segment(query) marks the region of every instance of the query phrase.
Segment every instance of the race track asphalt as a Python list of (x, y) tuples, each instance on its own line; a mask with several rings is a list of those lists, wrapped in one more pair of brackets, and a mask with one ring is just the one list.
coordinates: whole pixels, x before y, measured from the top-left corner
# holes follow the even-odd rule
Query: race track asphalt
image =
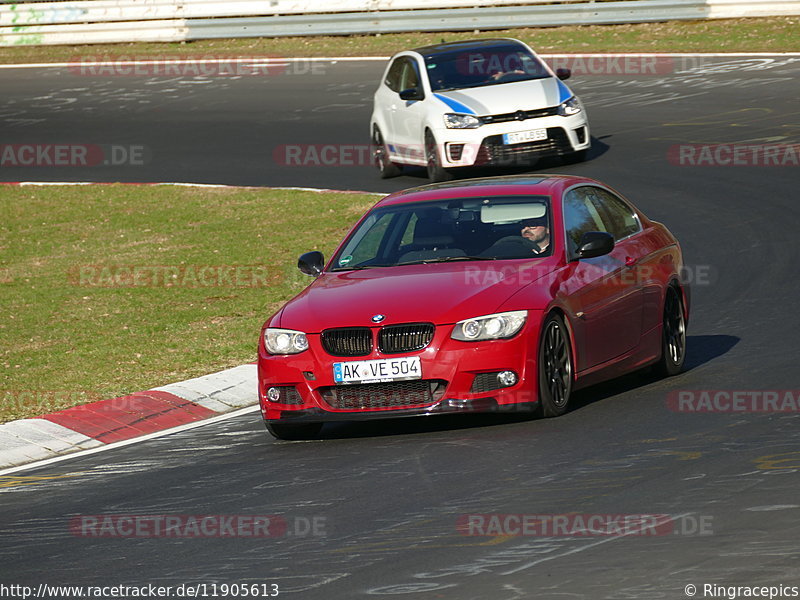
[[(538, 170), (585, 174), (617, 188), (652, 218), (664, 222), (682, 242), (693, 290), (686, 373), (660, 382), (639, 374), (579, 392), (573, 411), (556, 420), (475, 416), (326, 426), (320, 441), (278, 442), (267, 435), (256, 412), (157, 439), (0, 477), (0, 583), (82, 585), (277, 584), (283, 596), (315, 600), (348, 600), (370, 596), (448, 600), (675, 599), (687, 597), (684, 586), (712, 585), (800, 585), (800, 412), (676, 412), (667, 397), (682, 390), (793, 390), (797, 398), (800, 329), (797, 232), (800, 225), (798, 166), (680, 165), (668, 159), (671, 146), (690, 144), (797, 144), (800, 134), (796, 97), (800, 58), (720, 58), (693, 59), (662, 75), (579, 75), (569, 82), (589, 109), (595, 148), (587, 162), (573, 165), (542, 163)], [(144, 146), (150, 159), (143, 166), (0, 168), (1, 180), (177, 181), (391, 191), (425, 183), (417, 174), (381, 182), (369, 166), (284, 166), (275, 160), (275, 148), (289, 144), (366, 144), (371, 93), (383, 66), (374, 62), (328, 64), (319, 74), (232, 78), (80, 77), (64, 69), (0, 70), (2, 144), (70, 143)], [(91, 537), (69, 527), (74, 516), (107, 515), (282, 515), (290, 533), (276, 537)], [(456, 526), (469, 516), (491, 513), (541, 515), (660, 515), (669, 522), (658, 536), (466, 536)]]

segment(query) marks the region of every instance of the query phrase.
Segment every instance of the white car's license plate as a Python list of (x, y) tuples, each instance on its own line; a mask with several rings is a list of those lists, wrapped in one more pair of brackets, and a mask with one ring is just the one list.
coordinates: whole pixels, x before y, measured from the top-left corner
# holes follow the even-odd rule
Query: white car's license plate
[(503, 135), (503, 140), (504, 144), (515, 144), (534, 141), (538, 141), (547, 139), (547, 129), (535, 129), (537, 130), (532, 130), (520, 132), (508, 133)]
[(418, 379), (422, 377), (420, 357), (399, 357), (397, 358), (342, 362), (334, 363), (333, 368), (335, 382), (340, 384), (353, 383), (382, 382), (389, 381)]

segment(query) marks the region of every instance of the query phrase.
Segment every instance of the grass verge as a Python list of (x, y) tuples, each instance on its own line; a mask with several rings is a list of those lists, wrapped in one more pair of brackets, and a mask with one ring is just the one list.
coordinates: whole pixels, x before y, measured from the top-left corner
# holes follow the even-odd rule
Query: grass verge
[(46, 413), (94, 400), (119, 396), (227, 368), (255, 360), (257, 339), (261, 324), (286, 300), (310, 282), (295, 267), (298, 254), (316, 248), (329, 255), (348, 228), (377, 198), (370, 195), (272, 190), (100, 185), (96, 186), (0, 187), (0, 320), (0, 422)]
[(107, 58), (122, 57), (168, 57), (216, 55), (311, 57), (328, 56), (387, 56), (399, 50), (438, 42), (487, 37), (516, 37), (529, 43), (539, 52), (579, 53), (594, 52), (777, 52), (800, 51), (800, 38), (797, 34), (800, 17), (758, 18), (664, 22), (660, 23), (526, 28), (481, 32), (405, 33), (401, 34), (205, 40), (186, 43), (147, 43), (65, 46), (35, 46), (4, 47), (0, 53), (0, 63), (51, 62), (75, 61), (87, 56)]

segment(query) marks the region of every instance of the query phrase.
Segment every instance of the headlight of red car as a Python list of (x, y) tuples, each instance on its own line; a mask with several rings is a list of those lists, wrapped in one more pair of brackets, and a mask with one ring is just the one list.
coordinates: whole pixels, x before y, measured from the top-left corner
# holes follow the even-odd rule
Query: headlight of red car
[(286, 329), (274, 328), (266, 328), (264, 332), (265, 347), (270, 354), (277, 355), (281, 355), (296, 354), (305, 351), (309, 347), (307, 338), (304, 332)]
[(451, 338), (462, 341), (478, 341), (509, 338), (518, 333), (525, 323), (527, 316), (527, 311), (521, 310), (486, 315), (460, 321), (455, 326)]

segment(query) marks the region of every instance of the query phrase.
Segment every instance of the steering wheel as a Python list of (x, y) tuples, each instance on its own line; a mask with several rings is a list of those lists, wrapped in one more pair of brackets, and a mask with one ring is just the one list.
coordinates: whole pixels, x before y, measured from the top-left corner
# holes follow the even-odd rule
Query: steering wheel
[(495, 242), (486, 250), (481, 253), (482, 256), (496, 256), (501, 259), (506, 255), (524, 254), (523, 255), (531, 254), (536, 244), (529, 240), (520, 236), (511, 235), (499, 239)]

